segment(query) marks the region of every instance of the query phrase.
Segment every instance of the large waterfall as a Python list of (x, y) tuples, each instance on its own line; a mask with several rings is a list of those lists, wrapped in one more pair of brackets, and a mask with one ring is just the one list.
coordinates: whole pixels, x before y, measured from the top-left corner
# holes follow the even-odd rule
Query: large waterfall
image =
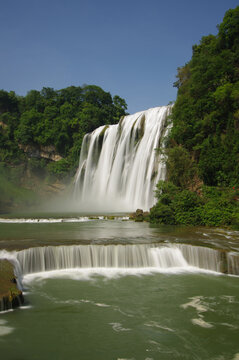
[(154, 190), (158, 181), (165, 178), (165, 167), (158, 149), (161, 144), (162, 137), (167, 131), (167, 118), (171, 111), (171, 106), (165, 106), (150, 109), (133, 115), (126, 116), (116, 125), (102, 126), (84, 137), (80, 158), (79, 167), (76, 175), (74, 196), (81, 210), (94, 211), (133, 211), (138, 208), (147, 210), (154, 204)]

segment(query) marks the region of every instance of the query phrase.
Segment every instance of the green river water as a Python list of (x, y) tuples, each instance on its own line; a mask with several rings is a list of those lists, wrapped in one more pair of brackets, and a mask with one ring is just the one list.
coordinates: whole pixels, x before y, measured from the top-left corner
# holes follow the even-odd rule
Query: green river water
[[(186, 359), (239, 360), (239, 277), (210, 272), (176, 270), (159, 272), (121, 271), (109, 268), (101, 271), (84, 269), (58, 270), (26, 275), (23, 280), (26, 303), (19, 309), (0, 314), (0, 358), (6, 360), (131, 360), (158, 360)], [(158, 226), (119, 220), (97, 220), (77, 222), (28, 223), (22, 222), (0, 223), (0, 251), (4, 249), (9, 252), (40, 246), (59, 245), (154, 244), (183, 243), (237, 251), (239, 247), (238, 232), (228, 231), (220, 229), (188, 228)]]

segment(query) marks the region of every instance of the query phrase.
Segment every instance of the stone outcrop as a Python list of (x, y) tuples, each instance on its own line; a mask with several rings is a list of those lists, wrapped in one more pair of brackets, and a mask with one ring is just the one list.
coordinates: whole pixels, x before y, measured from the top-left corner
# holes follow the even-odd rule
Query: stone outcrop
[(55, 182), (51, 184), (46, 185), (42, 191), (43, 193), (47, 194), (51, 193), (52, 194), (59, 194), (63, 192), (66, 188), (66, 184), (61, 183), (58, 181)]
[(0, 311), (3, 311), (17, 307), (23, 304), (24, 300), (23, 296), (22, 291), (18, 289), (17, 284), (16, 277), (14, 273), (14, 268), (12, 264), (8, 260), (2, 259), (0, 261)]
[(149, 217), (149, 212), (145, 212), (141, 209), (137, 209), (136, 212), (132, 213), (130, 216), (130, 220), (134, 220), (136, 222), (140, 222), (147, 221)]
[(58, 161), (62, 159), (62, 158), (56, 151), (55, 147), (51, 145), (47, 146), (41, 146), (37, 147), (32, 145), (26, 145), (18, 144), (19, 148), (25, 152), (29, 158), (44, 158), (48, 160), (54, 161)]

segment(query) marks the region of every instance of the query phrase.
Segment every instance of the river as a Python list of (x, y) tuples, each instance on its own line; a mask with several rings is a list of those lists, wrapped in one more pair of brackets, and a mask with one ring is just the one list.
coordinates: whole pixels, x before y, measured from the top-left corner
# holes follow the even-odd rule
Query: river
[(224, 253), (228, 256), (228, 261), (239, 253), (239, 232), (220, 229), (192, 228), (153, 225), (129, 221), (123, 215), (113, 220), (93, 219), (75, 214), (67, 215), (53, 215), (45, 214), (32, 218), (20, 217), (0, 218), (0, 257), (12, 257), (19, 263), (25, 300), (25, 304), (18, 309), (0, 314), (0, 342), (1, 358), (5, 360), (53, 360), (79, 359), (86, 360), (149, 360), (186, 359), (239, 360), (238, 336), (239, 332), (239, 276), (223, 274), (218, 267)]

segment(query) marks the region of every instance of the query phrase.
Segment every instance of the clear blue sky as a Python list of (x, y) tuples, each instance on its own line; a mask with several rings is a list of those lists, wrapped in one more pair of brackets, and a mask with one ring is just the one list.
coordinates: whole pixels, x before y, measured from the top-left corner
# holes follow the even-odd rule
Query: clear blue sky
[(173, 85), (178, 67), (184, 65), (191, 57), (193, 44), (198, 43), (202, 36), (217, 33), (216, 25), (222, 21), (225, 11), (238, 5), (238, 1), (230, 0), (124, 0), (18, 0), (2, 1), (0, 9), (0, 89), (13, 90), (20, 95), (24, 95), (31, 89), (40, 89), (44, 86), (59, 89), (72, 85), (79, 86), (83, 84), (97, 84), (113, 95), (117, 94), (125, 99), (130, 113), (165, 104), (176, 99), (176, 90)]

